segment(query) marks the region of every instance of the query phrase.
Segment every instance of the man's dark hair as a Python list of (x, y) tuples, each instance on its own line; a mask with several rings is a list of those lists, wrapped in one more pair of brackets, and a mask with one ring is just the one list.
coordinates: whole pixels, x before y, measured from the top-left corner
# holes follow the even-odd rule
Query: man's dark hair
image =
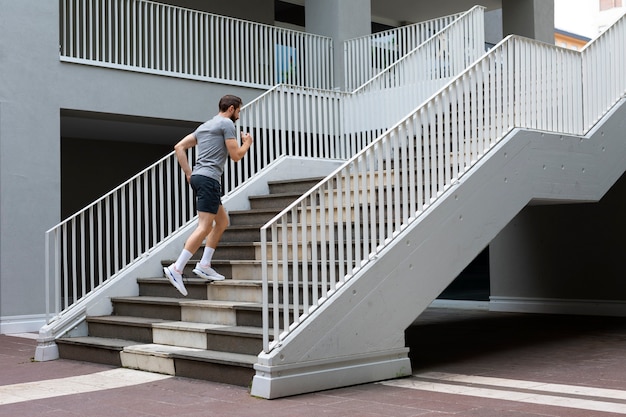
[(220, 99), (219, 104), (219, 111), (222, 112), (226, 112), (231, 105), (236, 109), (237, 109), (242, 105), (242, 101), (239, 97), (232, 95), (225, 95)]

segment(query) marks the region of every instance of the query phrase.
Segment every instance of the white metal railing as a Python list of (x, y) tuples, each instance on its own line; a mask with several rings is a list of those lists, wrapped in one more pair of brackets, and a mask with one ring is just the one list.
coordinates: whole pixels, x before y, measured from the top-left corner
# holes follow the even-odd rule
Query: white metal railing
[[(246, 107), (239, 122), (244, 130), (251, 130), (255, 138), (273, 137), (274, 141), (270, 148), (261, 150), (256, 156), (264, 162), (284, 153), (316, 157), (325, 153), (333, 158), (347, 159), (353, 155), (389, 128), (403, 115), (407, 114), (484, 53), (484, 7), (475, 7), (469, 11), (458, 15), (457, 19), (414, 49), (404, 58), (399, 60), (352, 93), (341, 92), (286, 85), (277, 86)], [(245, 171), (247, 165), (239, 164), (238, 169)], [(237, 164), (231, 163), (232, 169), (237, 168)]]
[(624, 76), (624, 68), (626, 68), (626, 57), (623, 44), (626, 28), (625, 30), (624, 15), (618, 22), (608, 28), (596, 39), (585, 46), (581, 52), (583, 62), (582, 69), (583, 73), (584, 107), (584, 128), (589, 129), (602, 117), (607, 108), (611, 107), (619, 98), (614, 95), (616, 91), (626, 92), (626, 76)]
[(622, 19), (580, 53), (514, 36), (507, 37), (480, 60), (439, 91), (427, 102), (353, 157), (344, 165), (261, 228), (261, 242), (263, 265), (263, 351), (268, 352), (278, 345), (319, 306), (331, 299), (334, 292), (376, 256), (383, 248), (421, 215), (434, 201), (463, 175), (500, 140), (515, 127), (581, 135), (626, 93), (626, 85), (621, 71), (614, 71), (626, 57), (626, 19)]
[(325, 37), (173, 6), (145, 0), (60, 0), (60, 52), (62, 61), (74, 62), (202, 80), (268, 88), (278, 83), (285, 83), (320, 88), (333, 88), (332, 38)]
[[(194, 219), (193, 199), (178, 166), (174, 153), (170, 154), (46, 233), (46, 284), (51, 285), (54, 276), (54, 306), (48, 306), (47, 313), (59, 313), (84, 297), (120, 271), (134, 262), (159, 242)], [(247, 157), (236, 163), (229, 161), (224, 171), (223, 192), (228, 193), (282, 155), (338, 159), (347, 159), (366, 146), (393, 123), (393, 117), (383, 120), (377, 119), (381, 109), (362, 101), (351, 101), (352, 97), (364, 92), (348, 93), (280, 84), (243, 107), (238, 123), (241, 130), (250, 131), (255, 139), (254, 145)], [(482, 35), (481, 17), (482, 7), (466, 14), (449, 26), (450, 34), (445, 37), (453, 45), (465, 45), (463, 38)], [(394, 111), (396, 120), (418, 104), (424, 98), (416, 95), (413, 102), (407, 101), (400, 107), (398, 98)], [(372, 98), (376, 93), (388, 95), (385, 89), (390, 84), (372, 82), (364, 89)], [(415, 65), (415, 61), (400, 61), (386, 70), (402, 74), (406, 65)], [(401, 76), (393, 82), (398, 87), (416, 78)], [(478, 30), (476, 35), (464, 30), (454, 30), (457, 26), (462, 28), (473, 27)], [(428, 94), (435, 92), (441, 82), (435, 78)], [(421, 47), (438, 54), (427, 42)], [(466, 48), (464, 58), (470, 57), (472, 52)], [(378, 125), (372, 124), (370, 120), (379, 120)], [(47, 288), (47, 301), (51, 298)], [(413, 52), (420, 54), (419, 48)]]
[[(413, 110), (440, 88), (484, 54), (484, 7), (476, 6), (466, 12), (461, 14), (429, 38), (424, 40), (407, 54), (355, 90), (347, 99), (347, 109), (355, 109), (346, 115), (346, 131), (372, 130), (389, 127), (401, 117)], [(367, 117), (359, 117), (364, 108), (370, 111)]]
[(357, 88), (388, 67), (458, 18), (462, 14), (456, 14), (381, 32), (349, 40), (344, 43), (344, 79), (346, 90), (351, 91)]
[[(46, 232), (45, 242), (46, 250), (46, 311), (48, 315), (61, 312), (82, 298), (126, 267), (134, 262), (158, 243), (195, 218), (194, 199), (173, 152), (82, 210)], [(50, 292), (54, 292), (53, 305), (50, 305)], [(48, 287), (54, 278), (53, 291)], [(190, 159), (194, 157), (194, 150), (189, 152)]]

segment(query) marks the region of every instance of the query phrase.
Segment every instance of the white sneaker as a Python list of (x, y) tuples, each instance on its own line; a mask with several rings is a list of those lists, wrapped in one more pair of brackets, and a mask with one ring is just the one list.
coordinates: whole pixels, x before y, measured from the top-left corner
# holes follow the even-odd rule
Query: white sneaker
[(226, 277), (220, 274), (212, 268), (203, 266), (198, 262), (193, 270), (193, 274), (194, 273), (201, 278), (208, 280), (215, 281), (222, 281)]
[(169, 265), (171, 266), (164, 267), (164, 271), (165, 275), (171, 283), (183, 296), (187, 296), (188, 293), (183, 282), (183, 278), (181, 273), (175, 270), (174, 264)]

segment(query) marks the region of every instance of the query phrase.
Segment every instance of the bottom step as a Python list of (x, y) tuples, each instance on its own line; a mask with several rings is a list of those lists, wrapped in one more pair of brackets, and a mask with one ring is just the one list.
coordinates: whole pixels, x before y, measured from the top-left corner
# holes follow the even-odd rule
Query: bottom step
[(145, 371), (243, 386), (250, 386), (255, 372), (253, 367), (257, 360), (258, 356), (155, 344), (145, 344), (119, 339), (110, 339), (94, 337), (77, 337), (73, 338), (64, 338), (57, 340), (60, 358), (93, 362), (107, 364)]

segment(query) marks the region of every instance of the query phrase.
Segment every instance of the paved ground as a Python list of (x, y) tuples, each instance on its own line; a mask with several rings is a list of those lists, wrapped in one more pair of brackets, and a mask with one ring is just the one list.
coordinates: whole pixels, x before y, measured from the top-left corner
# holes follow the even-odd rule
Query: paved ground
[(435, 308), (427, 310), (407, 332), (414, 372), (412, 377), (321, 392), (270, 401), (251, 397), (246, 388), (65, 360), (40, 363), (33, 362), (35, 343), (31, 335), (0, 336), (0, 416), (80, 416), (84, 417), (151, 416), (240, 416), (305, 417), (309, 416), (410, 417), (414, 416), (431, 417), (534, 417), (543, 416), (592, 417), (626, 415), (626, 318), (542, 316)]

